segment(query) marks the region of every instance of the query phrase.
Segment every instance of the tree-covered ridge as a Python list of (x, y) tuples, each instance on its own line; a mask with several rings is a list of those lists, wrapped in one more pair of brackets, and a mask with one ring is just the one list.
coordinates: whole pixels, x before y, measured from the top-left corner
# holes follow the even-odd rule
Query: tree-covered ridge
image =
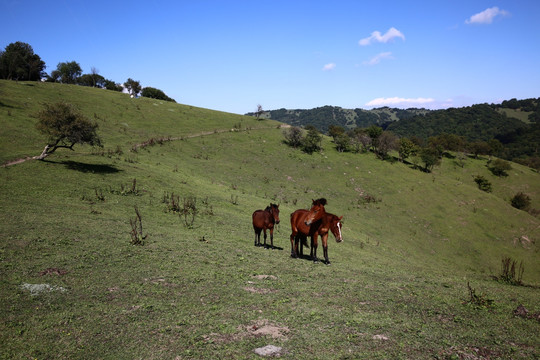
[[(346, 109), (339, 107), (329, 105), (312, 109), (295, 109), (291, 110), (282, 108), (283, 109), (264, 111), (262, 117), (283, 122), (295, 126), (304, 127), (308, 125), (312, 125), (320, 131), (326, 133), (331, 126), (340, 126), (350, 129), (357, 127), (368, 127), (372, 125), (377, 125), (385, 127), (388, 123), (402, 119), (429, 112), (429, 110), (423, 109), (401, 109), (385, 107), (370, 110), (366, 110), (358, 108), (354, 109)], [(254, 113), (245, 114), (254, 116)]]
[(526, 126), (526, 124), (519, 120), (514, 118), (509, 118), (503, 113), (499, 112), (492, 106), (484, 104), (461, 108), (452, 108), (444, 110), (438, 110), (429, 112), (424, 115), (414, 116), (410, 118), (391, 123), (387, 128), (400, 136), (416, 136), (424, 139), (444, 133), (460, 135), (470, 141), (481, 140), (486, 141), (495, 138), (497, 135), (509, 133)]

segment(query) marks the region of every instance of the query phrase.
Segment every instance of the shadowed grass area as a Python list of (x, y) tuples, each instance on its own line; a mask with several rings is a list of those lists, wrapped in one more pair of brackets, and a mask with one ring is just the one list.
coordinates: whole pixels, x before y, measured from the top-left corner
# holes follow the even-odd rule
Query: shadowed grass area
[[(278, 123), (147, 99), (131, 99), (126, 95), (96, 89), (37, 83), (30, 87), (0, 80), (3, 102), (13, 108), (0, 107), (2, 162), (39, 153), (44, 139), (34, 132), (32, 115), (41, 103), (62, 98), (75, 104), (98, 123), (105, 148), (97, 151), (85, 146), (56, 153), (45, 161), (28, 161), (0, 169), (0, 357), (13, 359), (134, 358), (158, 359), (259, 358), (254, 349), (270, 344), (282, 347), (281, 357), (293, 359), (484, 358), (538, 358), (540, 323), (531, 316), (517, 316), (513, 313), (521, 304), (531, 315), (538, 312), (540, 265), (538, 254), (539, 219), (511, 207), (510, 199), (518, 190), (531, 194), (532, 206), (538, 208), (538, 174), (514, 163), (508, 177), (496, 179), (486, 167), (487, 159), (466, 159), (462, 165), (446, 157), (431, 175), (402, 164), (379, 161), (371, 154), (337, 153), (326, 137), (321, 154), (307, 155), (284, 145)], [(322, 196), (328, 199), (327, 211), (344, 216), (343, 243), (329, 242), (330, 266), (290, 257), (288, 214)], [(281, 222), (274, 232), (275, 251), (253, 246), (252, 212), (271, 203), (279, 203)], [(523, 287), (495, 280), (505, 257), (524, 263)], [(181, 212), (170, 211), (165, 199), (174, 192), (182, 210), (183, 200), (189, 198), (196, 210), (193, 224), (187, 227)], [(143, 246), (130, 245), (130, 233), (136, 205), (146, 237)], [(488, 178), (493, 186), (492, 194), (479, 190), (473, 179), (477, 174)], [(166, 137), (178, 139), (133, 149), (135, 144)], [(34, 296), (24, 284), (49, 284)], [(485, 302), (471, 303), (471, 291)]]

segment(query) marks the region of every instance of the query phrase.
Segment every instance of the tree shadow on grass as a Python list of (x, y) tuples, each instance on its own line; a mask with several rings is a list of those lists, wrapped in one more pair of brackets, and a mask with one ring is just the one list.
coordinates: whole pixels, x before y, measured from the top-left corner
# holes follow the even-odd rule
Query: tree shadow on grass
[(79, 171), (85, 173), (109, 174), (116, 173), (122, 171), (115, 167), (107, 164), (92, 164), (84, 163), (76, 161), (69, 160), (67, 161), (63, 161), (58, 163), (65, 165), (67, 169)]

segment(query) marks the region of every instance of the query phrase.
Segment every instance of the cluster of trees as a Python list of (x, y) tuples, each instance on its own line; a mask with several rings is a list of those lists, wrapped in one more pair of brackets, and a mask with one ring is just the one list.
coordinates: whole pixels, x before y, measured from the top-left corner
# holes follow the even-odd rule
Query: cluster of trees
[(141, 83), (130, 78), (123, 84), (117, 83), (102, 76), (96, 68), (92, 67), (91, 73), (83, 74), (80, 64), (75, 61), (59, 62), (55, 70), (48, 74), (45, 71), (46, 65), (37, 54), (35, 54), (32, 48), (29, 44), (21, 42), (10, 43), (3, 51), (0, 51), (0, 79), (27, 81), (45, 81), (94, 87), (121, 92), (125, 89), (133, 96), (139, 96), (148, 97), (168, 101), (175, 102), (175, 100), (169, 97), (162, 91), (158, 89), (150, 87), (142, 88)]
[[(452, 156), (449, 152), (457, 153), (456, 162), (463, 165), (466, 156), (470, 155), (476, 157), (480, 155), (496, 156), (500, 154), (503, 149), (502, 143), (495, 139), (488, 141), (467, 141), (465, 137), (446, 133), (430, 137), (425, 141), (419, 137), (399, 137), (394, 133), (376, 125), (372, 125), (366, 128), (354, 128), (348, 130), (341, 126), (331, 125), (328, 134), (332, 137), (336, 150), (340, 152), (350, 152), (361, 153), (372, 152), (381, 160), (393, 159), (389, 152), (397, 152), (399, 161), (411, 163), (429, 173), (436, 166), (440, 164), (441, 160), (444, 156)], [(309, 153), (320, 150), (321, 135), (315, 127), (309, 125), (304, 131), (299, 127), (291, 127), (284, 131), (285, 143)], [(491, 164), (490, 169), (496, 176), (505, 176), (510, 164), (507, 161), (496, 159)], [(317, 147), (309, 146), (315, 142), (311, 139), (316, 139)]]
[[(374, 125), (390, 131), (401, 138), (416, 139), (420, 142), (428, 143), (430, 138), (454, 136), (461, 138), (461, 142), (468, 144), (459, 146), (476, 155), (487, 152), (485, 144), (493, 144), (496, 139), (502, 147), (497, 146), (497, 156), (535, 168), (540, 170), (540, 98), (536, 98), (521, 100), (512, 99), (503, 102), (499, 105), (480, 104), (467, 107), (441, 110), (411, 109), (402, 110), (385, 107), (369, 110), (356, 109), (350, 110), (330, 106), (326, 106), (308, 110), (288, 110), (284, 109), (265, 111), (265, 116), (295, 126), (313, 125), (321, 132), (330, 134), (332, 127), (339, 126), (351, 131), (361, 131)], [(342, 136), (334, 139), (340, 152), (347, 147), (340, 144), (348, 140)], [(361, 146), (361, 142), (356, 141), (351, 147)], [(513, 114), (519, 115), (522, 120), (515, 118)], [(387, 134), (381, 140), (387, 140)]]
[(291, 147), (300, 149), (305, 152), (309, 154), (320, 151), (322, 142), (322, 136), (320, 132), (313, 126), (308, 126), (304, 129), (295, 126), (284, 130), (283, 133), (285, 140), (284, 142)]

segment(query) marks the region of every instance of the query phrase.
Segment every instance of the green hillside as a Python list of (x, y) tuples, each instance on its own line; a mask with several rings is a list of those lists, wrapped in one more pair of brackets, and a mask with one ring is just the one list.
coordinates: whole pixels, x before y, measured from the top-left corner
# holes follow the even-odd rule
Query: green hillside
[[(99, 89), (58, 84), (0, 81), (0, 162), (6, 164), (40, 154), (46, 140), (35, 128), (35, 114), (43, 104), (64, 99), (97, 123), (104, 147), (75, 146), (73, 152), (62, 148), (44, 161), (28, 160), (0, 168), (0, 358), (11, 359), (134, 359), (261, 358), (253, 350), (268, 345), (280, 346), (282, 359), (488, 358), (539, 358), (540, 300), (540, 219), (510, 206), (510, 200), (518, 191), (530, 195), (532, 208), (540, 209), (540, 174), (515, 163), (506, 178), (495, 177), (486, 167), (487, 159), (466, 159), (463, 167), (447, 157), (430, 175), (403, 164), (380, 161), (372, 154), (338, 153), (328, 138), (323, 139), (323, 152), (308, 155), (284, 145), (281, 123), (144, 98), (131, 99), (128, 95)], [(289, 214), (321, 197), (328, 199), (327, 211), (344, 217), (343, 244), (329, 238), (330, 265), (290, 257)], [(252, 211), (264, 208), (271, 202), (280, 204), (280, 223), (274, 234), (275, 251), (253, 246)], [(507, 256), (523, 266), (522, 286), (493, 279), (501, 276), (501, 260)], [(130, 244), (135, 207), (141, 215), (144, 246)], [(197, 209), (194, 218), (170, 211), (173, 194), (178, 196), (180, 209)], [(493, 184), (493, 193), (480, 191), (474, 181), (475, 175), (482, 175)], [(528, 310), (515, 316), (519, 304)]]

